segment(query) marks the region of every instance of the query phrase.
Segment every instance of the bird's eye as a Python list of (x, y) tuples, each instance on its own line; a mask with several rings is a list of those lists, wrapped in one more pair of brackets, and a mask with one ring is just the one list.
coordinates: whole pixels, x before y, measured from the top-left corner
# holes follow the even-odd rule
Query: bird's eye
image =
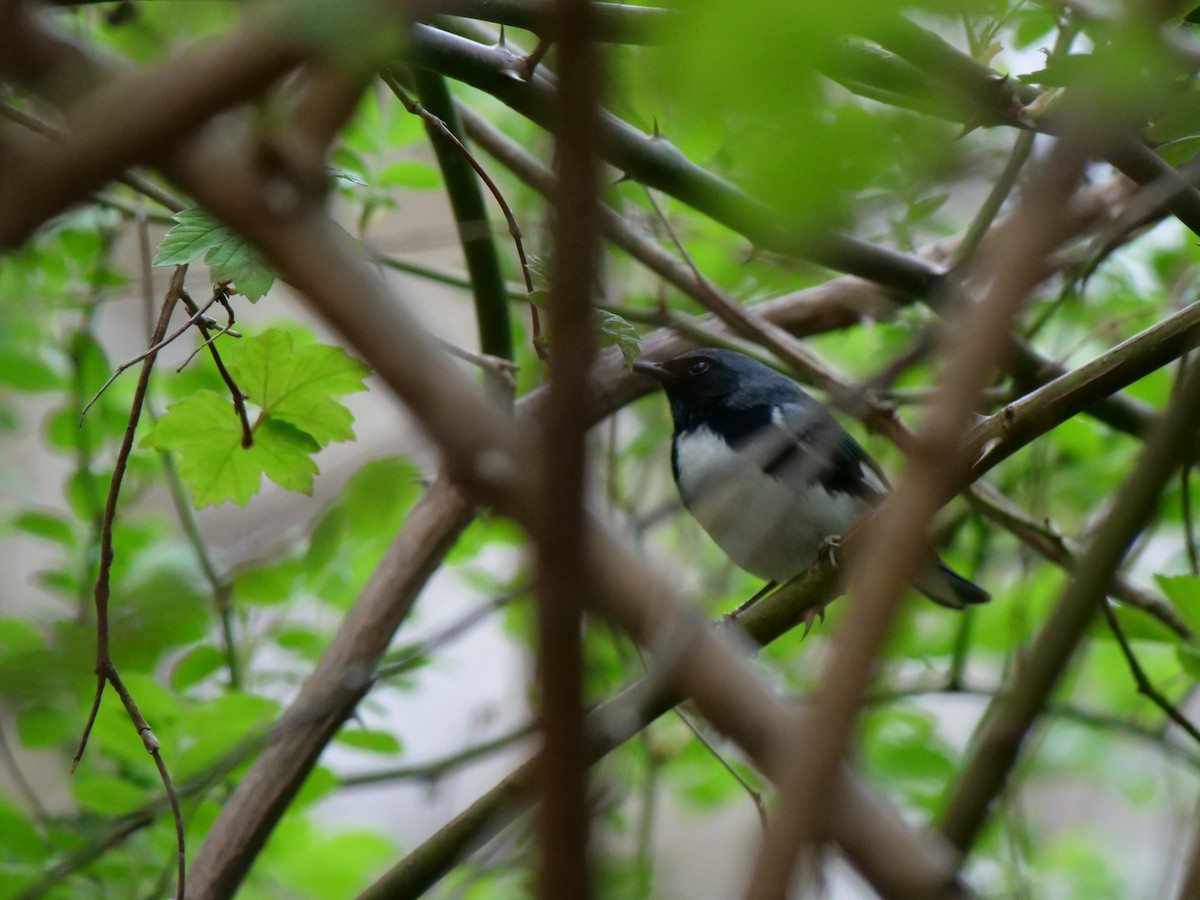
[(692, 363), (689, 368), (689, 374), (693, 376), (698, 376), (708, 371), (710, 364), (704, 360), (699, 360)]

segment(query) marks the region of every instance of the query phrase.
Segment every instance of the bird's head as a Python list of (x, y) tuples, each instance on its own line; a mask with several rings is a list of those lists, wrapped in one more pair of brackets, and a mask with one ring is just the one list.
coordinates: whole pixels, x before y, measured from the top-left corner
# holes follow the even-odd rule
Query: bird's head
[(728, 406), (743, 408), (795, 400), (799, 390), (794, 382), (748, 356), (734, 351), (715, 349), (702, 349), (688, 352), (663, 362), (640, 359), (633, 364), (634, 370), (661, 382), (673, 409), (682, 408), (695, 410), (707, 407)]

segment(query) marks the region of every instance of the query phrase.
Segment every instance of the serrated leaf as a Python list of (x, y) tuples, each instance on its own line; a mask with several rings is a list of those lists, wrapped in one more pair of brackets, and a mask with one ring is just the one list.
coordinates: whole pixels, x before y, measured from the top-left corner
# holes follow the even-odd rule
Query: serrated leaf
[(545, 289), (550, 283), (552, 267), (552, 260), (549, 254), (543, 255), (531, 254), (527, 256), (526, 267), (535, 286)]
[(232, 280), (237, 291), (253, 301), (260, 299), (272, 285), (275, 277), (274, 273), (258, 256), (251, 245), (203, 209), (193, 208), (176, 214), (171, 218), (177, 223), (163, 238), (153, 262), (155, 266), (178, 265), (192, 262), (203, 255), (213, 281)]
[(232, 235), (225, 226), (202, 209), (192, 208), (176, 213), (171, 219), (177, 224), (169, 230), (161, 241), (153, 262), (155, 266), (180, 265), (192, 262), (213, 247), (227, 240)]
[(275, 279), (275, 273), (260, 260), (257, 254), (248, 242), (235, 236), (231, 239), (211, 248), (205, 255), (205, 262), (209, 265), (212, 282), (231, 280), (237, 292), (254, 302), (261, 298), (271, 287)]
[(632, 325), (619, 316), (604, 310), (594, 310), (597, 329), (597, 345), (603, 347), (616, 346), (620, 351), (627, 369), (632, 370), (632, 364), (640, 354), (640, 337)]
[(201, 391), (170, 406), (142, 442), (142, 446), (179, 453), (179, 472), (190, 486), (196, 506), (216, 505), (229, 500), (243, 506), (259, 488), (263, 473), (283, 487), (308, 493), (317, 467), (310, 457), (320, 447), (309, 435), (283, 422), (262, 418), (254, 432), (254, 442), (250, 448), (242, 448), (242, 431), (238, 418), (232, 412), (228, 399), (210, 391)]
[(351, 440), (353, 416), (334, 396), (365, 390), (363, 380), (369, 372), (366, 366), (339, 348), (325, 345), (313, 344), (296, 348), (291, 334), (278, 330), (269, 330), (260, 335), (240, 341), (230, 350), (229, 366), (239, 385), (253, 402), (262, 407), (264, 416), (288, 423), (308, 435), (322, 447), (331, 441)]

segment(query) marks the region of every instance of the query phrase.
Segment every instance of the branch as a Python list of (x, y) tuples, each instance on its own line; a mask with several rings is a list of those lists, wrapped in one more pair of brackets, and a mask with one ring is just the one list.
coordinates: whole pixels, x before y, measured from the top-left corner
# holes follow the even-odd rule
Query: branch
[(557, 158), (558, 189), (552, 225), (554, 257), (548, 314), (550, 380), (546, 401), (538, 411), (540, 481), (530, 488), (540, 509), (524, 522), (535, 542), (536, 582), (536, 678), (543, 743), (537, 759), (538, 785), (536, 896), (542, 900), (570, 897), (585, 900), (593, 895), (589, 856), (588, 763), (583, 713), (583, 615), (585, 607), (598, 607), (587, 571), (586, 438), (591, 420), (589, 374), (595, 353), (592, 299), (600, 284), (598, 217), (599, 168), (594, 149), (599, 146), (600, 60), (593, 42), (587, 0), (557, 0), (554, 17), (560, 33)]
[[(185, 203), (164, 189), (140, 175), (129, 171), (116, 176), (116, 180), (171, 211), (177, 213), (188, 207)], [(4, 101), (0, 101), (0, 115), (22, 125), (28, 129), (47, 138), (58, 140), (68, 139), (69, 134), (29, 113)], [(108, 201), (96, 195), (97, 202), (104, 203)]]
[(115, 463), (101, 525), (99, 566), (94, 589), (97, 639), (96, 666), (97, 682), (90, 711), (72, 765), (72, 773), (81, 760), (107, 684), (111, 684), (121, 701), (159, 772), (175, 822), (178, 864), (176, 897), (183, 900), (185, 892), (185, 854), (182, 816), (171, 778), (160, 754), (160, 744), (124, 684), (110, 656), (108, 612), (111, 588), (110, 577), (114, 556), (113, 531), (119, 495), (158, 348), (169, 324), (171, 313), (179, 297), (187, 270), (185, 265), (175, 267), (151, 340), (152, 349), (145, 355), (123, 438)]
[(1186, 717), (1182, 714), (1176, 706), (1151, 683), (1135, 654), (1110, 604), (1102, 600), (1101, 607), (1107, 623), (1128, 665), (1137, 687), (1138, 692), (1149, 698), (1172, 721), (1200, 744), (1200, 730)]
[[(969, 110), (966, 122), (969, 126), (986, 125), (1004, 125), (1027, 128), (1032, 124), (1040, 131), (1060, 133), (1064, 127), (1060, 117), (1043, 117), (1031, 124), (1023, 110), (1042, 95), (1038, 88), (1004, 76), (954, 47), (934, 33), (899, 15), (882, 20), (869, 20), (869, 37), (937, 80), (948, 89), (959, 93)], [(1104, 156), (1115, 168), (1140, 185), (1156, 187), (1164, 183), (1172, 187), (1163, 205), (1192, 231), (1200, 234), (1200, 193), (1185, 176), (1166, 163), (1141, 141), (1132, 137), (1123, 137), (1114, 142)]]
[(360, 773), (344, 777), (340, 781), (340, 788), (350, 788), (406, 780), (414, 780), (434, 784), (455, 770), (522, 741), (534, 734), (534, 726), (524, 725), (498, 736), (428, 762)]
[(1200, 364), (1192, 362), (1181, 389), (1173, 397), (1164, 418), (1145, 445), (1081, 559), (1071, 583), (1024, 658), (1008, 695), (993, 702), (975, 739), (975, 751), (958, 781), (952, 788), (941, 820), (941, 831), (964, 852), (974, 844), (992, 803), (1004, 786), (1029, 731), (1071, 659), (1130, 544), (1153, 513), (1160, 494), (1180, 461), (1189, 453), (1200, 408)]
[[(660, 42), (668, 35), (668, 29), (679, 26), (679, 14), (672, 9), (605, 2), (592, 2), (587, 4), (592, 23), (591, 40), (606, 43), (651, 44)], [(546, 41), (559, 41), (560, 27), (554, 15), (554, 3), (550, 0), (441, 0), (437, 7), (439, 13), (481, 20), (531, 31)]]
[[(276, 18), (246, 25), (214, 46), (207, 46), (106, 82), (69, 110), (70, 138), (47, 143), (40, 140), (8, 160), (0, 184), (0, 248), (10, 248), (22, 243), (37, 226), (140, 160), (152, 158), (219, 112), (261, 92), (295, 65), (299, 57), (293, 45), (279, 37), (288, 32)], [(32, 3), (8, 3), (0, 14), (0, 32), (13, 42), (36, 26), (20, 20), (33, 17)]]
[[(242, 430), (241, 446), (248, 449), (253, 443), (253, 430), (245, 403), (245, 396), (223, 362), (215, 342), (215, 336), (210, 336), (208, 323), (201, 317), (196, 324), (204, 340), (203, 346), (208, 348), (218, 372), (228, 388), (235, 411), (238, 416)], [(216, 284), (214, 288), (214, 298), (224, 306), (229, 316), (228, 327), (232, 326), (234, 319), (232, 309), (228, 303), (228, 284)], [(197, 311), (197, 305), (185, 289), (180, 296), (189, 312), (194, 316)]]
[[(831, 832), (882, 895), (928, 898), (960, 896), (961, 883), (945, 880), (937, 871), (943, 862), (940, 848), (915, 839), (889, 804), (847, 772), (839, 778), (840, 802), (835, 805)], [(425, 893), (468, 852), (508, 825), (535, 800), (536, 768), (532, 761), (514, 772), (393, 867), (362, 894), (358, 900), (414, 900)], [(836, 572), (827, 566), (816, 566), (735, 616), (725, 616), (712, 626), (718, 630), (735, 629), (750, 637), (757, 646), (766, 646), (802, 622), (806, 612), (827, 602), (837, 593)], [(657, 672), (636, 682), (588, 714), (589, 753), (593, 764), (671, 709), (684, 698), (667, 686)]]
[[(647, 135), (607, 111), (602, 115), (599, 149), (604, 159), (634, 179), (671, 195), (748, 238), (759, 247), (790, 256), (800, 256), (827, 267), (860, 276), (912, 295), (924, 295), (940, 280), (943, 270), (922, 260), (839, 233), (803, 234), (782, 225), (788, 217), (691, 162), (663, 137)], [(408, 51), (411, 62), (483, 90), (550, 131), (554, 129), (557, 87), (540, 71), (524, 82), (511, 76), (518, 58), (503, 47), (490, 47), (423, 25), (413, 25)]]
[[(388, 72), (383, 79), (412, 112), (421, 115), (444, 178), (471, 284), (475, 305), (480, 351), (485, 355), (507, 360), (513, 360), (513, 351), (507, 287), (500, 265), (480, 184), (482, 167), (464, 143), (465, 134), (445, 79), (435, 73), (418, 69), (413, 74), (422, 103), (418, 104), (407, 98), (395, 77)], [(526, 268), (524, 251), (515, 218), (492, 180), (484, 173), (485, 182), (497, 197), (517, 246), (522, 272)]]
[(959, 300), (957, 325), (948, 326), (940, 401), (930, 411), (895, 489), (866, 524), (861, 553), (852, 564), (847, 622), (854, 622), (854, 629), (841, 628), (834, 639), (834, 651), (822, 669), (811, 732), (780, 788), (780, 809), (760, 853), (747, 898), (781, 897), (791, 879), (796, 857), (819, 838), (831, 779), (841, 762), (854, 727), (857, 712), (900, 595), (928, 559), (925, 531), (934, 514), (952, 493), (957, 473), (966, 468), (961, 437), (972, 416), (978, 397), (1002, 359), (1005, 342), (996, 336), (1008, 334), (1014, 317), (1041, 276), (1043, 258), (1066, 237), (1064, 211), (1083, 170), (1086, 155), (1080, 139), (1063, 139), (1056, 145), (1025, 196), (1022, 206), (980, 261), (977, 275), (986, 288), (975, 305)]

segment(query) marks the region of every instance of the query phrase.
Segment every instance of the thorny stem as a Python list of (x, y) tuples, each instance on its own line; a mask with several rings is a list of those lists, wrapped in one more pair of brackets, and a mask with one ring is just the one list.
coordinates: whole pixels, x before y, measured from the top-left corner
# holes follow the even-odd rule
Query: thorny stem
[[(407, 93), (394, 70), (386, 70), (382, 76), (383, 80), (410, 113), (420, 117), (461, 153), (487, 187), (499, 206), (505, 219), (508, 232), (514, 243), (527, 293), (533, 294), (534, 287), (523, 243), (521, 230), (513, 213), (498, 186), (475, 157), (462, 143), (442, 119), (427, 110)], [(533, 344), (540, 351), (541, 326), (537, 306), (530, 302)]]

